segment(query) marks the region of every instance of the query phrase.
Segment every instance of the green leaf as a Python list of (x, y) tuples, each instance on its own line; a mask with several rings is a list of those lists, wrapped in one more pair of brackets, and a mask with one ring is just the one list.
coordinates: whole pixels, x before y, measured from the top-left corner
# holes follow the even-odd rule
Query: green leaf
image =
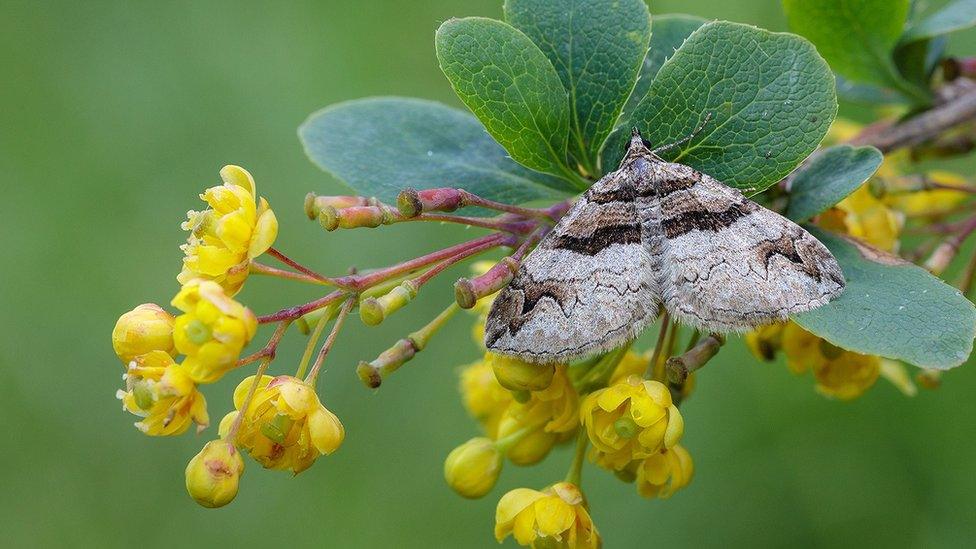
[(504, 7), (506, 20), (533, 40), (553, 65), (569, 95), (570, 107), (570, 153), (588, 172), (596, 174), (596, 161), (603, 144), (611, 131), (634, 87), (651, 35), (650, 15), (643, 0), (569, 0), (565, 2), (554, 2), (550, 0), (506, 0)]
[(917, 103), (927, 103), (929, 99), (927, 91), (907, 81), (899, 74), (892, 57), (893, 51), (901, 36), (909, 11), (909, 0), (782, 0), (791, 29), (812, 41), (834, 71), (852, 81), (894, 88)]
[(836, 78), (836, 87), (838, 98), (842, 101), (870, 105), (902, 104), (906, 102), (904, 96), (893, 90), (870, 84), (855, 83), (847, 80), (843, 77), (838, 75)]
[(900, 45), (896, 48), (893, 58), (900, 74), (908, 81), (927, 88), (930, 76), (927, 63), (929, 56), (929, 50), (932, 40), (920, 40), (909, 43)]
[(419, 189), (446, 186), (460, 187), (487, 198), (509, 203), (517, 203), (557, 196), (551, 188), (565, 189), (564, 181), (525, 168), (511, 160), (503, 149), (485, 131), (482, 125), (470, 114), (435, 102), (409, 98), (379, 97), (345, 102), (333, 105), (312, 114), (299, 129), (299, 135), (308, 156), (319, 167), (333, 175), (360, 195), (377, 197), (387, 203), (394, 203), (398, 192), (407, 187)]
[(787, 216), (797, 222), (807, 220), (829, 208), (849, 195), (873, 175), (883, 161), (883, 154), (873, 147), (855, 147), (848, 145), (839, 145), (817, 152), (809, 162), (792, 175)]
[(627, 118), (649, 89), (654, 78), (667, 59), (672, 56), (675, 52), (693, 32), (706, 22), (704, 18), (681, 14), (665, 14), (653, 16), (653, 32), (650, 42), (648, 51), (643, 63), (637, 83), (624, 111)]
[(877, 355), (910, 363), (920, 367), (944, 370), (957, 366), (966, 361), (972, 351), (976, 328), (976, 308), (956, 289), (946, 284), (920, 267), (831, 233), (809, 228), (833, 253), (842, 267), (847, 283), (846, 289), (839, 298), (818, 309), (797, 315), (792, 319), (804, 328), (839, 347), (864, 354)]
[(901, 42), (905, 44), (915, 41), (932, 38), (976, 25), (976, 0), (956, 0), (938, 11), (910, 25), (901, 37)]
[(532, 169), (561, 176), (581, 188), (586, 184), (566, 166), (567, 140), (569, 129), (569, 108), (567, 94), (553, 66), (539, 49), (526, 35), (506, 23), (486, 18), (473, 17), (448, 20), (437, 29), (435, 41), (436, 51), (441, 68), (459, 97), (478, 118), (489, 132), (509, 153), (514, 160)]
[[(635, 109), (631, 120), (642, 132), (645, 139), (657, 146), (673, 143), (689, 135), (711, 113), (712, 119), (691, 142), (663, 153), (665, 158), (692, 166), (734, 187), (758, 191), (767, 188), (788, 174), (818, 146), (835, 115), (837, 107), (833, 77), (824, 61), (809, 43), (795, 35), (770, 32), (750, 26), (726, 22), (713, 22), (698, 28), (660, 69), (647, 95)], [(622, 154), (623, 143), (609, 144), (605, 167), (612, 170)]]

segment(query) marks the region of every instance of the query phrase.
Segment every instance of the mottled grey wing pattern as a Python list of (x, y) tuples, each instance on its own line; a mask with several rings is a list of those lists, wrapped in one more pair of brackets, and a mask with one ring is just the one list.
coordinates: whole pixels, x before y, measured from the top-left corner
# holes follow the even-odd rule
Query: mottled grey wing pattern
[(714, 332), (745, 331), (825, 304), (843, 291), (845, 283), (841, 269), (826, 247), (798, 225), (746, 198), (739, 192), (685, 165), (664, 162), (648, 149), (636, 132), (619, 168), (593, 185), (526, 259), (511, 283), (496, 298), (487, 320), (485, 342), (490, 350), (535, 362), (561, 362), (609, 350), (637, 336), (656, 317), (661, 303), (673, 317), (685, 324)]
[(490, 350), (519, 357), (530, 362), (559, 362), (612, 349), (633, 338), (657, 317), (660, 293), (654, 285), (649, 256), (641, 240), (642, 227), (635, 203), (634, 172), (628, 167), (607, 175), (588, 190), (527, 258), (512, 281), (495, 299), (486, 323), (485, 343)]
[(785, 320), (791, 315), (824, 305), (842, 292), (845, 282), (839, 265), (826, 247), (800, 226), (744, 197), (740, 192), (684, 165), (659, 162), (652, 165), (652, 179), (659, 190), (660, 230), (663, 252), (658, 270), (663, 302), (670, 314), (685, 324), (714, 332), (745, 331), (760, 325)]

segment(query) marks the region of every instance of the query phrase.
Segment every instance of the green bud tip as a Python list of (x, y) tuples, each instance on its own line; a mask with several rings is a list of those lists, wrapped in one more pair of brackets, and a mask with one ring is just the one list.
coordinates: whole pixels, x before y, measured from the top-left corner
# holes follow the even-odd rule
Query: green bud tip
[(469, 309), (473, 307), (477, 301), (477, 297), (474, 292), (474, 288), (470, 279), (464, 278), (460, 278), (454, 285), (456, 303), (463, 309)]
[(318, 219), (321, 226), (328, 231), (335, 231), (339, 226), (339, 212), (333, 206), (324, 206), (318, 214)]
[(421, 214), (423, 210), (423, 205), (416, 190), (409, 188), (399, 192), (397, 199), (397, 208), (403, 216), (410, 218), (415, 217)]
[(306, 214), (310, 220), (315, 220), (319, 213), (317, 209), (315, 203), (316, 196), (314, 192), (309, 192), (306, 196), (304, 202), (304, 210)]
[(380, 324), (385, 318), (385, 313), (379, 301), (374, 297), (369, 297), (362, 300), (359, 305), (360, 316), (363, 323), (369, 326), (374, 326)]
[(363, 383), (370, 388), (378, 388), (382, 382), (382, 377), (378, 369), (374, 367), (371, 363), (361, 360), (357, 367), (357, 374)]

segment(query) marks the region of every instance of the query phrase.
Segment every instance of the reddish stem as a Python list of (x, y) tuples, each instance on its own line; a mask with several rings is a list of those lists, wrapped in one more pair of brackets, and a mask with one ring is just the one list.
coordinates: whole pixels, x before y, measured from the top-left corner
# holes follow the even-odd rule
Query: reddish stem
[(258, 322), (263, 324), (285, 320), (293, 320), (310, 312), (326, 306), (342, 298), (347, 293), (340, 290), (336, 290), (323, 297), (304, 304), (283, 309), (271, 314), (258, 317)]
[(268, 358), (273, 360), (278, 346), (285, 332), (291, 323), (291, 320), (285, 320), (280, 323), (264, 348), (237, 361), (237, 366), (242, 366), (263, 358)]
[(267, 275), (287, 279), (317, 284), (326, 284), (329, 282), (304, 274), (273, 267), (253, 261), (250, 264), (250, 271), (255, 274)]
[(328, 283), (331, 283), (331, 279), (320, 274), (308, 268), (287, 256), (273, 247), (268, 249), (266, 253), (271, 256), (274, 257), (283, 263), (308, 276), (317, 280)]
[(378, 283), (397, 276), (415, 271), (419, 269), (453, 257), (464, 252), (470, 248), (476, 248), (486, 243), (498, 245), (511, 236), (508, 235), (497, 233), (481, 237), (418, 257), (398, 264), (360, 275), (349, 275), (334, 279), (337, 285), (358, 292)]
[(494, 241), (486, 241), (476, 246), (472, 246), (452, 257), (445, 260), (426, 271), (414, 279), (418, 288), (435, 276), (447, 268), (467, 258), (487, 250), (501, 245), (514, 246), (514, 238), (509, 235), (497, 234), (493, 235), (497, 237)]

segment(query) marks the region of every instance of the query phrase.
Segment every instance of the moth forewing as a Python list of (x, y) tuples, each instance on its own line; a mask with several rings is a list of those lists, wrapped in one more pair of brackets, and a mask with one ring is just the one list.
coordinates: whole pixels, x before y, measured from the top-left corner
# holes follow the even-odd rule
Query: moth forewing
[(843, 291), (845, 281), (839, 266), (826, 247), (798, 225), (744, 197), (741, 193), (687, 166), (658, 159), (636, 132), (618, 169), (591, 186), (523, 263), (513, 280), (496, 298), (486, 322), (485, 344), (490, 350), (535, 362), (565, 362), (612, 349), (636, 337), (657, 316), (660, 303), (680, 322), (713, 332), (744, 331), (825, 304)]
[(650, 256), (642, 242), (643, 225), (637, 215), (634, 167), (623, 165), (620, 169), (607, 175), (588, 189), (523, 263), (512, 281), (495, 299), (486, 323), (485, 344), (492, 351), (515, 356), (531, 362), (562, 362), (610, 350), (634, 338), (657, 316), (661, 294), (652, 275)]

